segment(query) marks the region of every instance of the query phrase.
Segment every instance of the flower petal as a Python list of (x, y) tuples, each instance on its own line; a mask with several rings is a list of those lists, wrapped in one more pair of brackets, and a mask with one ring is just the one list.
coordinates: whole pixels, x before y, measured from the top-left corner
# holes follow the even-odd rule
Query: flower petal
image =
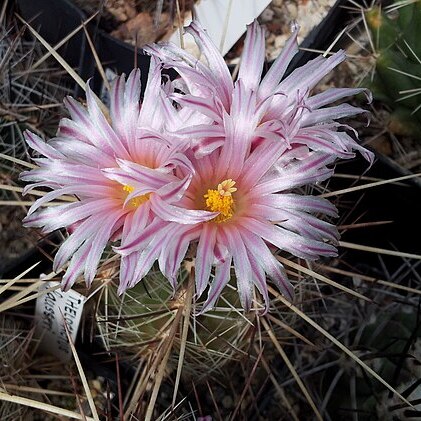
[[(249, 255), (258, 256), (257, 262), (275, 284), (281, 293), (292, 301), (294, 297), (294, 291), (283, 267), (277, 260), (262, 239), (245, 228), (241, 230), (241, 235), (247, 245)], [(260, 290), (261, 287), (263, 291), (262, 295), (266, 294), (265, 293), (263, 284), (260, 287), (256, 284)]]
[(260, 203), (282, 209), (290, 209), (312, 213), (322, 213), (334, 217), (338, 216), (336, 207), (326, 199), (312, 196), (306, 196), (289, 193), (283, 193), (281, 194), (271, 194), (261, 198)]
[(222, 264), (216, 266), (215, 275), (214, 279), (209, 290), (207, 299), (200, 310), (197, 314), (198, 315), (205, 313), (215, 305), (216, 301), (224, 288), (228, 283), (230, 279), (230, 271), (232, 259), (230, 255)]
[(87, 287), (89, 288), (94, 278), (103, 252), (110, 238), (115, 231), (121, 227), (124, 221), (123, 219), (124, 213), (122, 210), (121, 212), (117, 212), (111, 215), (107, 215), (102, 224), (98, 224), (97, 230), (92, 240), (92, 245), (85, 263), (84, 276)]
[(86, 241), (77, 251), (73, 256), (70, 263), (68, 268), (63, 276), (61, 283), (61, 289), (64, 291), (68, 291), (76, 281), (79, 275), (83, 272), (86, 260), (88, 258), (92, 243), (91, 241)]
[(63, 154), (44, 141), (38, 136), (28, 130), (25, 130), (24, 135), (25, 140), (30, 147), (49, 159), (59, 159), (63, 158)]
[(311, 260), (316, 260), (320, 255), (337, 257), (337, 251), (335, 247), (329, 244), (305, 238), (299, 235), (269, 223), (264, 223), (255, 219), (249, 218), (242, 218), (241, 224), (247, 229), (280, 249), (287, 251), (298, 257)]
[(260, 81), (265, 57), (265, 41), (264, 30), (255, 19), (252, 24), (248, 25), (246, 39), (245, 39), (243, 52), (241, 56), (241, 62), (238, 75), (238, 79), (241, 79), (247, 89), (256, 90)]
[(137, 235), (119, 247), (113, 247), (114, 251), (124, 256), (126, 256), (134, 252), (141, 250), (162, 230), (169, 224), (156, 217), (141, 233), (137, 233)]
[(331, 176), (334, 171), (325, 167), (325, 165), (333, 162), (336, 157), (323, 154), (315, 154), (306, 159), (299, 161), (284, 169), (279, 169), (279, 173), (275, 173), (268, 179), (255, 186), (252, 192), (254, 196), (259, 197), (271, 193), (275, 193), (301, 186), (299, 185), (311, 184), (325, 180)]
[(313, 96), (306, 101), (307, 106), (312, 109), (317, 109), (328, 104), (330, 104), (338, 100), (342, 99), (346, 97), (353, 96), (363, 93), (365, 94), (369, 103), (371, 103), (372, 99), (371, 93), (368, 89), (364, 88), (331, 88), (323, 92)]
[(196, 254), (195, 267), (196, 292), (197, 296), (201, 296), (209, 282), (211, 269), (214, 259), (214, 254), (213, 250), (215, 246), (216, 236), (216, 228), (210, 224), (204, 224), (201, 232)]
[(301, 122), (301, 127), (306, 127), (322, 123), (326, 121), (330, 121), (363, 113), (368, 113), (368, 111), (361, 108), (355, 107), (348, 104), (341, 104), (341, 105), (318, 109), (304, 115)]
[(227, 239), (229, 246), (229, 250), (233, 257), (239, 296), (243, 308), (247, 311), (249, 311), (251, 307), (253, 291), (253, 283), (251, 277), (251, 268), (244, 242), (241, 237), (238, 231), (233, 225), (224, 229), (224, 233)]
[(297, 38), (299, 30), (299, 27), (297, 26), (294, 31), (292, 35), (288, 40), (285, 45), (277, 59), (274, 62), (263, 79), (260, 85), (258, 93), (259, 95), (259, 99), (262, 100), (272, 95), (283, 76), (284, 76), (285, 72), (293, 57), (297, 54), (298, 50)]
[(170, 221), (182, 224), (195, 224), (211, 220), (217, 216), (219, 212), (212, 212), (200, 210), (194, 210), (182, 208), (177, 206), (171, 205), (167, 202), (163, 200), (157, 195), (152, 195), (150, 200), (152, 209), (156, 214), (158, 216), (165, 221)]
[(195, 39), (197, 44), (207, 60), (212, 73), (216, 75), (215, 80), (218, 84), (214, 86), (219, 92), (223, 104), (227, 107), (230, 101), (230, 97), (232, 89), (232, 79), (227, 66), (219, 50), (204, 30), (197, 22), (193, 21), (186, 29), (186, 32), (191, 34)]

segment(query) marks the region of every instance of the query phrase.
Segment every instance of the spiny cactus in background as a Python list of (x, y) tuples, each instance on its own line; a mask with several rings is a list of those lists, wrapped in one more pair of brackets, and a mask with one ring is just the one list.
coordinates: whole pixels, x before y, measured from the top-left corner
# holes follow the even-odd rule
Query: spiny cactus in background
[[(421, 331), (418, 294), (409, 293), (405, 297), (394, 291), (376, 287), (364, 293), (380, 306), (374, 306), (370, 303), (361, 301), (358, 304), (343, 296), (337, 296), (334, 302), (328, 306), (328, 311), (321, 316), (320, 323), (337, 337), (341, 337), (344, 343), (358, 355), (386, 381), (398, 390), (414, 407), (407, 405), (384, 391), (380, 383), (371, 381), (362, 370), (351, 361), (347, 360), (327, 343), (319, 346), (322, 351), (305, 346), (295, 351), (297, 355), (296, 364), (300, 367), (305, 367), (308, 372), (319, 373), (309, 378), (312, 390), (316, 390), (319, 397), (318, 407), (323, 409), (324, 419), (341, 419), (351, 413), (358, 414), (358, 419), (366, 421), (377, 420), (393, 421), (420, 418), (421, 408), (419, 397), (421, 393), (420, 377), (421, 371)], [(409, 272), (402, 281), (404, 285), (409, 281), (413, 285), (418, 283)], [(357, 274), (354, 279), (355, 287), (362, 287)], [(403, 275), (400, 271), (396, 271), (396, 277)]]
[(420, 132), (421, 127), (421, 0), (408, 2), (396, 1), (384, 11), (378, 5), (366, 12), (365, 16), (376, 52), (376, 68), (373, 80), (369, 84), (375, 99), (382, 101), (390, 107), (392, 111), (389, 128), (392, 132), (397, 134), (412, 135)]

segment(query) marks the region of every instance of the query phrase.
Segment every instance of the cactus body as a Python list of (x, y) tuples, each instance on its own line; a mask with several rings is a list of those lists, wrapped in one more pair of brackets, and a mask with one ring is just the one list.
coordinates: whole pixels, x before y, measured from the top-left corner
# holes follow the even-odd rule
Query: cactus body
[(392, 17), (383, 11), (378, 6), (366, 12), (366, 19), (371, 33), (371, 37), (376, 50), (376, 68), (374, 77), (369, 83), (375, 99), (382, 101), (392, 109), (389, 128), (393, 133), (408, 135), (414, 135), (420, 132), (421, 128), (421, 44), (419, 40), (421, 36), (421, 0), (397, 8), (397, 15)]

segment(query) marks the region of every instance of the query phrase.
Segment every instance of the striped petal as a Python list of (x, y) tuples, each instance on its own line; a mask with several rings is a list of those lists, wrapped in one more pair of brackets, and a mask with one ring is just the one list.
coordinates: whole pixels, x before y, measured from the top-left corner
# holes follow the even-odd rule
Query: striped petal
[(264, 30), (258, 23), (256, 19), (252, 24), (248, 25), (246, 39), (245, 39), (243, 52), (241, 56), (241, 62), (238, 77), (244, 84), (247, 89), (256, 90), (260, 81), (265, 57), (265, 39)]
[(242, 306), (246, 311), (250, 310), (252, 302), (253, 284), (251, 276), (251, 267), (246, 248), (237, 229), (234, 227), (230, 227), (224, 230), (229, 246), (229, 250), (233, 257), (235, 271), (239, 296)]
[(215, 272), (215, 276), (209, 290), (208, 296), (205, 302), (200, 310), (197, 314), (198, 315), (202, 314), (206, 312), (214, 306), (222, 291), (228, 283), (230, 279), (230, 272), (232, 259), (230, 256), (225, 262), (217, 266)]
[(268, 97), (272, 95), (283, 76), (284, 76), (285, 72), (293, 57), (297, 54), (298, 50), (297, 38), (299, 31), (299, 27), (297, 26), (294, 31), (292, 35), (288, 40), (279, 56), (274, 62), (263, 79), (260, 85), (258, 93), (261, 100)]
[(206, 223), (203, 227), (200, 237), (196, 254), (195, 276), (196, 284), (196, 292), (198, 296), (201, 296), (207, 285), (210, 277), (211, 269), (214, 259), (214, 255), (213, 251), (215, 246), (216, 236), (216, 228)]

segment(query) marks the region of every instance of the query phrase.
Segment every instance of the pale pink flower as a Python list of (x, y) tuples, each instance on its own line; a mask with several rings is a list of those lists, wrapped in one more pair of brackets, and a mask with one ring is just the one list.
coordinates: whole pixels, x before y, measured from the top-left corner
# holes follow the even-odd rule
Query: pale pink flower
[(222, 146), (199, 159), (192, 150), (185, 151), (192, 168), (178, 168), (176, 172), (181, 179), (191, 174), (191, 180), (179, 202), (154, 209), (159, 217), (143, 231), (115, 250), (125, 256), (141, 251), (133, 279), (141, 279), (150, 269), (154, 261), (158, 260), (160, 270), (173, 284), (190, 244), (198, 243), (195, 255), (195, 279), (197, 296), (201, 296), (210, 283), (207, 299), (201, 310), (206, 311), (214, 305), (219, 295), (231, 278), (231, 264), (234, 268), (240, 299), (245, 310), (251, 309), (254, 285), (261, 292), (267, 310), (269, 301), (266, 280), (267, 274), (286, 297), (292, 299), (293, 290), (282, 266), (269, 247), (290, 253), (301, 258), (313, 260), (321, 256), (336, 256), (334, 245), (338, 238), (337, 230), (332, 224), (319, 220), (314, 214), (336, 215), (335, 207), (324, 199), (291, 193), (291, 189), (328, 179), (333, 171), (325, 167), (337, 157), (318, 152), (310, 152), (296, 148), (290, 149), (288, 144), (274, 139), (265, 139), (252, 149), (248, 142), (248, 127), (244, 122), (250, 117), (247, 103), (238, 102), (235, 119), (225, 113), (223, 119), (225, 138)]
[[(62, 281), (62, 288), (66, 290), (71, 287), (79, 275), (83, 273), (87, 286), (93, 281), (102, 254), (109, 241), (121, 239), (123, 244), (156, 220), (154, 206), (149, 199), (153, 194), (155, 206), (169, 204), (180, 199), (180, 192), (184, 191), (190, 180), (189, 169), (191, 165), (172, 140), (157, 139), (156, 133), (161, 133), (164, 123), (174, 130), (181, 122), (176, 111), (162, 91), (160, 66), (152, 59), (144, 101), (140, 106), (140, 70), (134, 70), (125, 83), (124, 76), (115, 80), (111, 90), (110, 121), (103, 114), (90, 88), (86, 86), (87, 104), (86, 108), (72, 98), (68, 98), (65, 103), (72, 119), (62, 119), (57, 137), (46, 142), (29, 131), (25, 133), (27, 144), (44, 157), (34, 159), (40, 168), (22, 173), (21, 180), (34, 182), (25, 189), (27, 193), (37, 186), (53, 189), (34, 203), (24, 221), (25, 226), (42, 228), (45, 233), (64, 227), (70, 234), (61, 246), (54, 259), (54, 271), (59, 270), (70, 258), (70, 263)], [(120, 293), (133, 283), (133, 267), (140, 252), (122, 257), (120, 276)], [(46, 208), (40, 207), (63, 195), (76, 197), (74, 202)], [(121, 170), (128, 174), (123, 185), (118, 181)], [(181, 179), (174, 173), (177, 167), (184, 168), (184, 175)], [(140, 186), (137, 182), (137, 177), (143, 181)]]
[(353, 149), (360, 151), (365, 158), (371, 162), (374, 155), (358, 144), (345, 130), (354, 131), (348, 126), (334, 120), (366, 112), (365, 110), (346, 104), (327, 106), (335, 101), (364, 92), (370, 100), (370, 93), (365, 89), (332, 88), (311, 97), (311, 92), (320, 80), (345, 59), (345, 51), (340, 51), (327, 58), (319, 56), (294, 71), (281, 81), (291, 61), (298, 50), (297, 42), (298, 28), (297, 26), (281, 53), (261, 80), (265, 57), (265, 43), (264, 30), (256, 21), (248, 27), (237, 80), (233, 83), (231, 75), (222, 56), (207, 34), (196, 21), (185, 30), (193, 36), (208, 64), (203, 63), (185, 51), (170, 43), (155, 44), (145, 48), (147, 52), (161, 59), (166, 67), (175, 68), (185, 83), (184, 95), (178, 93), (171, 95), (179, 104), (189, 107), (211, 118), (215, 123), (211, 129), (208, 125), (198, 125), (184, 128), (178, 134), (189, 139), (194, 138), (193, 143), (196, 152), (200, 154), (208, 153), (222, 145), (224, 141), (223, 124), (224, 112), (235, 118), (239, 103), (247, 109), (248, 120), (243, 120), (250, 142), (258, 142), (263, 138), (276, 139), (293, 147), (304, 145), (311, 150), (330, 154), (340, 158), (349, 158), (354, 156)]

